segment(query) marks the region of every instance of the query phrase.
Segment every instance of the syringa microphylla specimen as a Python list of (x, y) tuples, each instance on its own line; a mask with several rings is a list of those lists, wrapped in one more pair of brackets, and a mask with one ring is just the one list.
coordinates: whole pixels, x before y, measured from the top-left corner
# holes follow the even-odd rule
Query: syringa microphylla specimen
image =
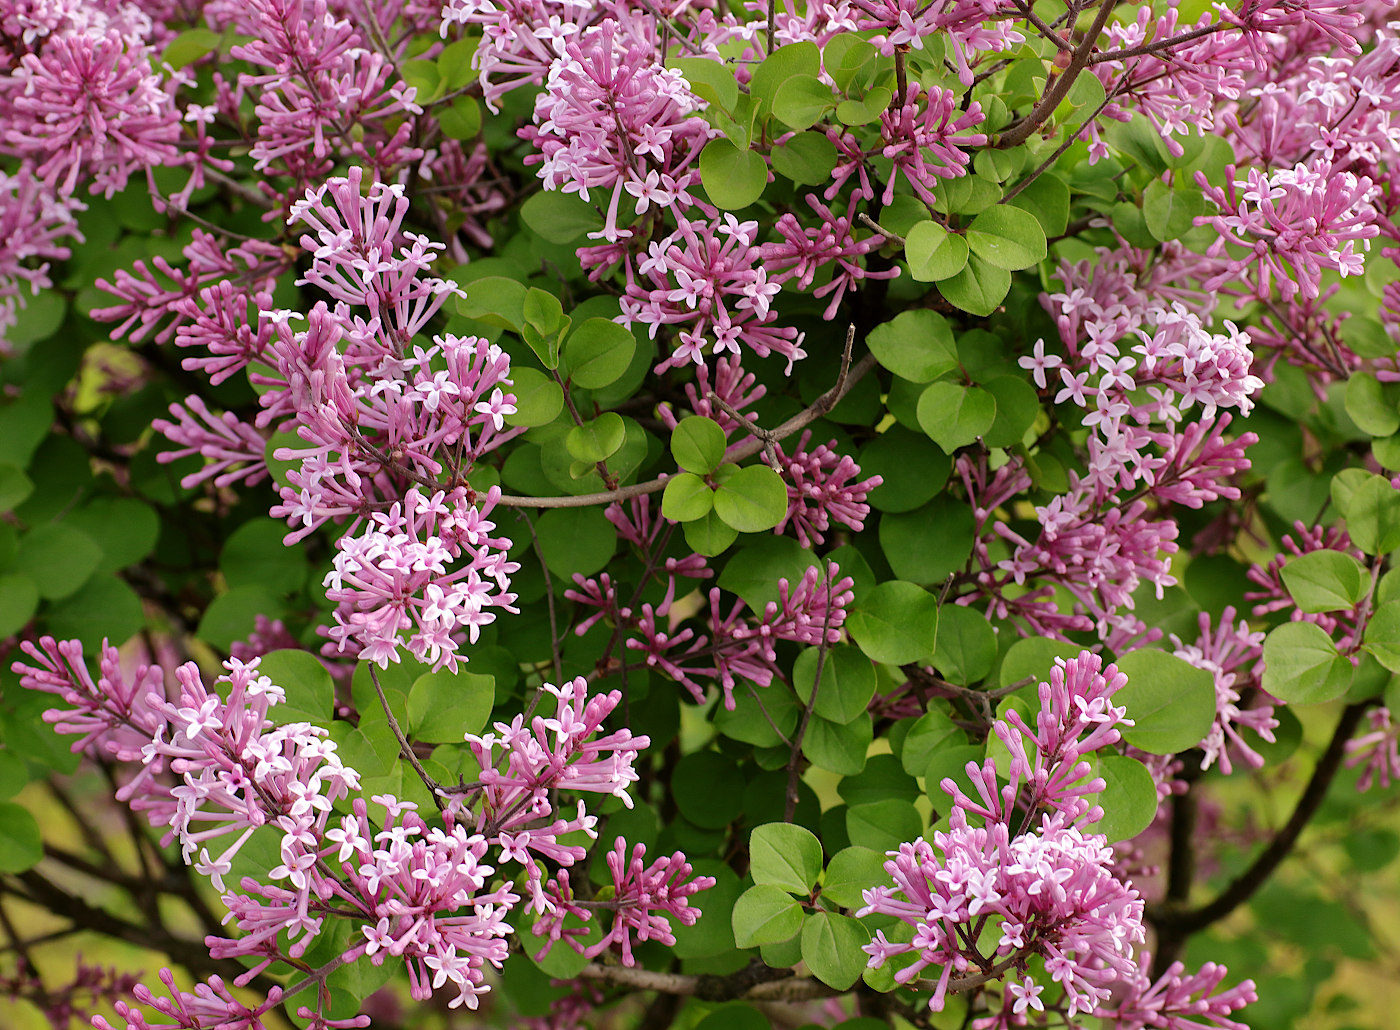
[[(1400, 776), (1392, 674), (1400, 670), (1400, 475), (1399, 35), (1385, 0), (1239, 0), (1222, 4), (853, 0), (715, 5), (664, 0), (253, 0), (249, 4), (0, 0), (0, 649), (7, 659), (0, 778), (6, 798), (40, 779), (81, 826), (51, 841), (22, 802), (0, 802), (0, 930), (15, 961), (0, 983), (63, 1027), (77, 1010), (124, 1030), (449, 1025), (836, 1025), (851, 1017), (925, 1025), (1241, 1028), (1257, 993), (1288, 1026), (1301, 1022), (1350, 928), (1314, 935), (1294, 915), (1356, 911), (1351, 880), (1280, 867), (1315, 816), (1348, 828), (1344, 861), (1379, 870), (1394, 857), (1393, 835), (1333, 781), (1379, 793)], [(173, 964), (142, 981), (83, 963), (66, 982), (13, 917), (16, 900), (46, 906), (78, 931), (152, 942)], [(1243, 907), (1315, 956), (1278, 972), (1210, 960), (1224, 918)], [(1274, 827), (1221, 801), (1217, 784), (1244, 770), (1297, 800)], [(56, 775), (98, 768), (126, 813), (109, 820)], [(131, 900), (109, 912), (72, 895), (74, 875)]]

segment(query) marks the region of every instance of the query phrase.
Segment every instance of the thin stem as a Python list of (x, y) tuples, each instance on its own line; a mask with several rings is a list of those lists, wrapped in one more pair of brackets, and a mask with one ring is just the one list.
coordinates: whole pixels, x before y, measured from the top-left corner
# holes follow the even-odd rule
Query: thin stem
[(401, 752), (430, 792), (439, 811), (444, 811), (446, 806), (442, 796), (442, 788), (424, 769), (402, 731), (390, 707), (386, 695), (378, 678), (374, 663), (370, 662), (368, 666), (370, 676), (388, 723), (400, 746)]
[(1049, 87), (1028, 115), (1013, 125), (997, 139), (995, 146), (1004, 149), (1016, 146), (1028, 139), (1052, 114), (1068, 93), (1081, 72), (1087, 67), (1094, 47), (1116, 4), (1116, 0), (1103, 0), (1093, 23), (1075, 50), (1069, 66)]
[[(497, 499), (497, 506), (531, 508), (570, 508), (599, 506), (659, 492), (666, 486), (668, 476), (599, 493), (554, 497), (540, 497), (503, 495)], [(810, 406), (769, 432), (773, 441), (779, 441), (800, 431), (812, 422), (828, 413), (876, 364), (874, 356), (867, 354), (843, 373), (833, 388), (813, 402)], [(739, 461), (762, 450), (762, 441), (752, 439), (737, 447), (729, 456), (730, 461)]]
[(546, 588), (545, 593), (550, 633), (552, 663), (556, 685), (562, 685), (563, 681), (562, 659), (560, 655), (558, 625), (554, 597), (553, 584), (545, 557), (532, 521), (525, 512), (521, 511), (516, 516), (525, 523), (531, 538), (533, 550), (543, 572)]

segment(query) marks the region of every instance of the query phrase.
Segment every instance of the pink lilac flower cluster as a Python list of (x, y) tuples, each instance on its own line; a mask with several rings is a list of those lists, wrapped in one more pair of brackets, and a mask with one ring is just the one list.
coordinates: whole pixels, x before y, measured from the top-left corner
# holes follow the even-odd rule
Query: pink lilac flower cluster
[[(929, 1008), (941, 1012), (948, 992), (961, 988), (960, 980), (1017, 977), (1006, 986), (1002, 1013), (978, 1024), (986, 1027), (1022, 1024), (1027, 1010), (1045, 1011), (1045, 987), (1025, 974), (1033, 959), (1042, 962), (1046, 976), (1063, 991), (1063, 1000), (1051, 1006), (1071, 1022), (1079, 1013), (1109, 1018), (1114, 1010), (1136, 1013), (1130, 1025), (1237, 1027), (1227, 1016), (1255, 997), (1250, 982), (1211, 997), (1221, 980), (1214, 965), (1189, 978), (1178, 963), (1154, 985), (1134, 956), (1134, 945), (1144, 941), (1143, 904), (1137, 890), (1114, 874), (1112, 849), (1090, 828), (1103, 811), (1088, 799), (1104, 787), (1089, 758), (1121, 741), (1119, 728), (1133, 724), (1112, 700), (1127, 678), (1089, 651), (1057, 662), (1048, 682), (1039, 684), (1040, 708), (1033, 728), (1013, 708), (992, 727), (1010, 757), (1002, 786), (994, 759), (966, 765), (974, 792), (970, 794), (946, 777), (940, 786), (953, 800), (948, 829), (900, 846), (884, 865), (894, 884), (865, 890), (862, 914), (893, 916), (913, 930), (890, 939), (882, 929), (866, 949), (871, 969), (893, 963), (895, 981), (931, 987)], [(919, 979), (929, 966), (940, 967), (936, 980)]]
[(1262, 688), (1264, 632), (1251, 631), (1246, 620), (1235, 621), (1236, 610), (1228, 605), (1220, 614), (1217, 625), (1212, 629), (1212, 617), (1203, 611), (1198, 618), (1199, 635), (1194, 643), (1186, 643), (1173, 634), (1174, 655), (1212, 674), (1216, 693), (1216, 717), (1209, 732), (1199, 745), (1203, 753), (1201, 769), (1217, 765), (1226, 776), (1232, 772), (1232, 751), (1251, 768), (1260, 768), (1265, 762), (1240, 731), (1247, 728), (1265, 742), (1275, 741), (1273, 730), (1280, 724), (1274, 714), (1275, 701)]
[(6, 356), (12, 348), (6, 341), (6, 332), (16, 323), (18, 310), (26, 305), (26, 299), (51, 286), (50, 262), (67, 259), (71, 252), (64, 239), (81, 243), (82, 237), (74, 216), (85, 207), (79, 199), (56, 196), (38, 180), (31, 166), (23, 165), (11, 175), (0, 171), (0, 357)]
[[(767, 602), (762, 612), (751, 612), (744, 600), (735, 600), (726, 613), (722, 590), (712, 588), (700, 616), (704, 621), (700, 632), (683, 622), (678, 629), (671, 624), (678, 578), (699, 579), (712, 575), (702, 556), (692, 555), (683, 560), (669, 559), (651, 565), (649, 575), (666, 584), (664, 599), (656, 604), (625, 600), (608, 574), (591, 578), (575, 575), (575, 586), (564, 596), (592, 612), (575, 627), (581, 636), (602, 619), (613, 624), (626, 650), (639, 654), (641, 667), (658, 670), (687, 689), (697, 703), (705, 703), (708, 685), (718, 684), (725, 708), (734, 709), (734, 690), (741, 680), (766, 688), (780, 673), (776, 643), (786, 641), (810, 646), (838, 643), (852, 596), (853, 579), (839, 576), (839, 567), (832, 562), (827, 571), (811, 565), (795, 584), (784, 578), (778, 579), (778, 600)], [(648, 498), (634, 499), (630, 513), (617, 504), (606, 512), (622, 537), (645, 554), (656, 554), (669, 536), (669, 524), (653, 515)]]
[[(377, 965), (389, 959), (406, 963), (413, 997), (424, 1001), (446, 986), (452, 1006), (475, 1007), (488, 986), (485, 969), (503, 964), (513, 928), (506, 920), (522, 899), (491, 859), (520, 866), (548, 948), (560, 935), (549, 931), (550, 922), (577, 908), (563, 880), (547, 881), (538, 859), (566, 868), (583, 857), (587, 849), (559, 838), (580, 831), (593, 838), (597, 820), (579, 799), (576, 814), (555, 817), (560, 792), (605, 794), (631, 803), (627, 788), (638, 779), (631, 763), (649, 741), (626, 730), (598, 735), (621, 694), (589, 695), (584, 679), (543, 689), (558, 698), (555, 714), (496, 724), (494, 733), (466, 738), (481, 770), (472, 787), (441, 794), (441, 825), (425, 821), (413, 804), (388, 795), (361, 797), (359, 774), (342, 762), (327, 729), (303, 722), (277, 723), (272, 716), (285, 693), (251, 662), (230, 659), (213, 690), (192, 662), (177, 668), (169, 695), (161, 668), (144, 666), (125, 677), (115, 649), (104, 645), (100, 678), (89, 675), (78, 643), (49, 639), (23, 645), (31, 663), (14, 663), (24, 687), (54, 694), (70, 707), (45, 713), (59, 731), (78, 737), (73, 749), (105, 752), (138, 770), (123, 786), (121, 797), (181, 847), (182, 858), (213, 880), (239, 934), (207, 941), (213, 958), (250, 958), (252, 967), (234, 983), (241, 987), (275, 962), (296, 961), (335, 919), (349, 918), (357, 929), (330, 968), (364, 958)], [(690, 926), (700, 914), (689, 899), (715, 881), (695, 876), (681, 853), (645, 866), (640, 849), (627, 861), (620, 837), (609, 863), (615, 879), (612, 927), (590, 956), (613, 949), (630, 963), (632, 940), (671, 940), (669, 919)], [(139, 988), (136, 999), (177, 1021), (167, 1026), (262, 1027), (261, 1017), (311, 982), (272, 991), (262, 1003), (247, 1006), (214, 978), (191, 993), (178, 989), (166, 971), (167, 1001)], [(260, 830), (273, 832), (280, 861), (260, 878), (244, 875), (236, 886), (225, 883), (246, 843)], [(147, 1030), (142, 1012), (122, 1002), (117, 1011), (129, 1030)], [(336, 1022), (302, 1006), (320, 1027), (368, 1025), (363, 1018)]]
[[(1032, 482), (1016, 458), (989, 479), (963, 455), (958, 466), (977, 515), (978, 591), (963, 603), (989, 598), (994, 616), (1020, 618), (1029, 632), (1054, 633), (1092, 629), (1104, 640), (1122, 644), (1151, 632), (1133, 612), (1133, 594), (1141, 583), (1150, 583), (1159, 595), (1174, 583), (1169, 556), (1176, 551), (1176, 523), (1161, 510), (1171, 504), (1197, 508), (1212, 500), (1240, 496), (1231, 480), (1250, 466), (1244, 450), (1257, 438), (1249, 432), (1229, 439), (1227, 409), (1247, 414), (1264, 382), (1253, 373), (1248, 335), (1226, 321), (1223, 334), (1210, 331), (1202, 314), (1206, 296), (1186, 288), (1157, 288), (1197, 263), (1184, 254), (1140, 275), (1140, 251), (1103, 252), (1094, 264), (1062, 264), (1058, 273), (1065, 290), (1041, 298), (1059, 326), (1061, 353), (1039, 340), (1020, 362), (1041, 392), (1084, 410), (1081, 423), (1088, 428), (1086, 469), (1070, 473), (1070, 490), (1035, 508), (1040, 534), (1031, 538), (990, 515)], [(1014, 548), (1010, 557), (994, 563), (991, 544), (1000, 538)], [(1076, 603), (1069, 612), (1054, 601), (1052, 583), (1067, 591)], [(1199, 408), (1200, 420), (1187, 423), (1186, 412)]]
[(1288, 611), (1290, 620), (1311, 622), (1325, 630), (1344, 652), (1360, 644), (1364, 625), (1358, 625), (1356, 610), (1348, 609), (1319, 613), (1304, 612), (1297, 607), (1282, 578), (1283, 567), (1294, 557), (1321, 550), (1335, 550), (1361, 560), (1365, 555), (1352, 544), (1345, 530), (1339, 527), (1309, 526), (1295, 521), (1292, 534), (1286, 534), (1280, 539), (1278, 553), (1266, 563), (1256, 563), (1247, 571), (1247, 578), (1256, 589), (1245, 592), (1245, 600), (1255, 602), (1251, 613), (1258, 618), (1282, 611)]

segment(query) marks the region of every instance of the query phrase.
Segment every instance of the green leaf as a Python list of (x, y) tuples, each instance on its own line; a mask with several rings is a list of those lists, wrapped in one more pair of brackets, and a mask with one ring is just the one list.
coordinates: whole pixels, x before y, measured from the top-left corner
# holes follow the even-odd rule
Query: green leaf
[(803, 827), (788, 823), (769, 823), (753, 829), (750, 839), (750, 872), (756, 884), (775, 886), (793, 895), (805, 896), (810, 893), (822, 871), (822, 847), (816, 836)]
[[(855, 647), (839, 644), (828, 648), (822, 671), (821, 684), (813, 710), (819, 717), (844, 725), (858, 718), (866, 712), (878, 684), (878, 678), (869, 658)], [(793, 687), (804, 704), (810, 700), (815, 683), (820, 648), (812, 647), (800, 652), (793, 666)]]
[(951, 328), (947, 320), (937, 313), (926, 309), (913, 309), (900, 314), (890, 321), (877, 326), (868, 334), (867, 343), (871, 352), (882, 366), (902, 378), (915, 383), (928, 383), (957, 368), (958, 361)]
[(887, 799), (847, 807), (846, 823), (849, 839), (853, 845), (864, 846), (883, 853), (898, 848), (900, 844), (913, 840), (923, 833), (923, 821), (913, 802), (897, 799)]
[(1368, 316), (1352, 313), (1342, 322), (1340, 331), (1341, 339), (1348, 349), (1363, 358), (1393, 358), (1400, 346), (1380, 321)]
[(967, 745), (966, 735), (944, 711), (934, 709), (919, 717), (909, 729), (903, 740), (899, 755), (904, 770), (911, 776), (924, 776), (934, 755), (947, 748)]
[(1048, 252), (1045, 234), (1038, 220), (1030, 212), (1008, 205), (998, 205), (988, 208), (974, 218), (967, 228), (967, 242), (971, 252), (993, 266), (1010, 271), (1031, 267), (1045, 258)]
[(530, 286), (527, 290), (522, 303), (522, 312), (526, 325), (533, 327), (546, 336), (558, 334), (567, 324), (567, 317), (563, 312), (562, 304), (558, 297), (547, 291)]
[(937, 645), (932, 662), (950, 682), (961, 685), (970, 685), (980, 681), (990, 673), (997, 654), (996, 634), (984, 615), (970, 607), (950, 605), (940, 611)]
[(936, 282), (946, 280), (962, 272), (968, 263), (969, 247), (966, 239), (961, 235), (948, 232), (942, 225), (930, 219), (918, 222), (909, 230), (905, 238), (905, 252), (911, 277), (919, 282)]
[(800, 185), (819, 185), (830, 181), (831, 174), (837, 163), (838, 157), (835, 145), (821, 132), (800, 132), (783, 144), (773, 148), (770, 154), (770, 162), (774, 171)]
[(949, 302), (964, 311), (982, 317), (992, 314), (1009, 292), (1011, 280), (1009, 272), (994, 265), (974, 254), (969, 257), (967, 266), (956, 275), (938, 283), (938, 289)]
[(462, 316), (480, 321), (488, 325), (520, 332), (525, 323), (524, 305), (527, 295), (527, 287), (516, 279), (503, 276), (487, 276), (470, 282), (464, 288), (467, 296), (456, 300), (457, 311)]
[(873, 439), (860, 454), (859, 461), (863, 476), (881, 475), (883, 482), (867, 496), (869, 503), (878, 511), (896, 513), (911, 511), (920, 507), (936, 495), (946, 482), (951, 471), (951, 459), (924, 435), (915, 433), (899, 425), (892, 425)]
[(1134, 838), (1152, 823), (1158, 810), (1156, 783), (1148, 769), (1140, 762), (1130, 757), (1118, 755), (1104, 755), (1098, 761), (1098, 774), (1104, 779), (1106, 786), (1097, 799), (1104, 812), (1103, 818), (1090, 828), (1105, 835), (1109, 843)]
[(516, 366), (511, 369), (512, 391), (516, 397), (514, 414), (505, 416), (505, 421), (512, 426), (533, 427), (550, 424), (563, 409), (564, 398), (562, 388), (554, 379), (535, 369), (525, 366)]
[(1118, 670), (1127, 677), (1127, 683), (1114, 695), (1114, 704), (1123, 706), (1136, 725), (1122, 730), (1123, 738), (1130, 744), (1152, 754), (1174, 754), (1197, 745), (1207, 734), (1216, 717), (1217, 708), (1215, 682), (1212, 674), (1164, 651), (1144, 648), (1121, 656), (1116, 663)]
[(328, 728), (334, 713), (334, 683), (329, 673), (319, 659), (311, 652), (292, 649), (282, 649), (264, 655), (259, 662), (258, 671), (284, 690), (285, 700), (268, 711), (271, 719), (280, 725), (303, 721)]
[(0, 639), (15, 635), (33, 618), (38, 608), (40, 596), (34, 581), (27, 575), (20, 573), (0, 573)]
[(478, 733), (486, 724), (493, 709), (495, 694), (495, 680), (493, 676), (476, 674), (460, 669), (455, 673), (445, 669), (418, 676), (408, 694), (409, 738), (426, 743), (461, 743), (466, 735)]
[(682, 472), (668, 479), (662, 498), (662, 513), (665, 518), (678, 522), (688, 523), (706, 517), (713, 509), (714, 494), (708, 484), (700, 477), (688, 472)]
[(772, 110), (775, 117), (790, 128), (800, 132), (809, 129), (837, 104), (837, 100), (829, 87), (813, 74), (798, 74), (787, 79), (778, 88), (772, 102)]
[(823, 51), (823, 66), (840, 91), (847, 92), (855, 85), (862, 85), (870, 80), (878, 65), (879, 54), (877, 49), (865, 39), (850, 33), (839, 33), (827, 42)]
[(415, 100), (418, 104), (422, 105), (441, 96), (443, 92), (440, 72), (434, 61), (424, 59), (401, 61), (398, 70), (402, 80), (417, 91)]
[(1354, 544), (1370, 555), (1387, 555), (1400, 546), (1400, 492), (1391, 486), (1389, 480), (1379, 475), (1372, 475), (1355, 490), (1346, 511), (1346, 527)]
[(569, 378), (572, 383), (587, 389), (600, 389), (615, 382), (626, 372), (632, 361), (636, 348), (636, 340), (631, 331), (615, 322), (604, 318), (588, 318), (569, 334), (564, 345), (564, 357), (568, 364)]
[[(74, 595), (53, 604), (46, 613), (45, 622), (48, 632), (60, 639), (77, 638), (89, 649), (95, 648), (103, 638), (108, 638), (114, 646), (122, 644), (141, 629), (145, 622), (141, 599), (126, 582), (115, 576), (96, 576)], [(219, 637), (204, 634), (202, 620), (199, 634), (202, 639), (226, 648), (233, 638), (221, 644)], [(246, 633), (253, 629), (251, 613), (246, 624)], [(266, 598), (265, 592), (258, 590), (258, 596)]]
[(1290, 560), (1281, 571), (1284, 584), (1301, 610), (1310, 614), (1352, 608), (1368, 594), (1370, 589), (1370, 578), (1362, 564), (1351, 556), (1335, 550), (1320, 550), (1301, 555)]
[(581, 426), (576, 426), (567, 434), (566, 445), (569, 453), (575, 460), (592, 464), (605, 461), (619, 450), (625, 441), (626, 429), (622, 418), (615, 412), (605, 412)]
[(992, 425), (983, 436), (983, 442), (990, 447), (1011, 447), (1022, 442), (1023, 438), (1040, 413), (1039, 398), (1033, 386), (1024, 377), (1013, 375), (995, 376), (982, 383), (982, 388), (992, 395), (996, 402), (996, 415)]
[(480, 39), (476, 37), (468, 37), (454, 42), (444, 47), (436, 61), (441, 79), (448, 91), (455, 91), (463, 88), (476, 79), (477, 74), (473, 66), (473, 60), (479, 45)]
[(287, 530), (285, 523), (272, 521), (264, 517), (255, 517), (237, 528), (227, 539), (220, 553), (219, 566), (230, 589), (243, 586), (261, 587), (276, 593), (289, 593), (297, 590), (306, 582), (307, 568), (305, 561), (295, 560), (302, 554), (298, 549), (289, 553), (282, 540)]
[(27, 764), (23, 758), (11, 750), (0, 750), (0, 799), (7, 799), (14, 796), (28, 784), (29, 778)]
[(714, 511), (727, 525), (740, 532), (760, 532), (774, 528), (786, 515), (788, 508), (787, 489), (778, 473), (764, 465), (752, 465), (740, 469), (718, 486), (714, 494)]
[(1066, 232), (1070, 210), (1070, 187), (1064, 180), (1050, 173), (1042, 173), (1007, 203), (1029, 212), (1036, 217), (1047, 236), (1057, 236)]
[(885, 860), (883, 854), (867, 847), (854, 846), (843, 849), (834, 855), (825, 872), (822, 883), (821, 896), (847, 909), (858, 909), (864, 905), (862, 892), (888, 879), (883, 867)]
[(601, 228), (603, 221), (594, 207), (575, 193), (566, 193), (555, 190), (545, 190), (533, 195), (522, 204), (520, 210), (521, 220), (537, 235), (549, 242), (561, 245), (571, 243), (588, 233)]
[(723, 521), (714, 511), (710, 510), (704, 517), (684, 522), (683, 529), (687, 545), (696, 553), (704, 556), (711, 557), (718, 555), (727, 549), (737, 538), (738, 532)]
[(991, 429), (996, 419), (997, 405), (995, 397), (983, 388), (939, 380), (929, 385), (920, 396), (917, 406), (917, 417), (920, 426), (931, 439), (950, 455), (960, 447), (971, 445)]
[(868, 757), (865, 768), (859, 774), (843, 778), (838, 787), (838, 794), (848, 806), (857, 807), (864, 804), (892, 799), (913, 802), (921, 795), (915, 778), (904, 771), (898, 758), (892, 754), (876, 754)]
[[(142, 500), (124, 497), (101, 497), (65, 516), (63, 523), (87, 534), (104, 552), (96, 570), (98, 574), (114, 572), (140, 562), (154, 551), (160, 531), (159, 519), (152, 505)], [(284, 565), (289, 564), (279, 539), (287, 527), (278, 524), (278, 552)], [(283, 576), (288, 579), (295, 578), (298, 573), (284, 571)], [(227, 580), (229, 570), (221, 567)], [(304, 578), (304, 567), (300, 574)]]
[(1386, 388), (1372, 373), (1361, 371), (1352, 374), (1345, 389), (1345, 409), (1348, 415), (1362, 431), (1377, 437), (1389, 437), (1400, 429), (1400, 410)]
[(169, 64), (171, 68), (178, 71), (218, 49), (222, 38), (220, 34), (209, 29), (195, 28), (182, 32), (168, 43), (162, 55), (162, 63)]
[(873, 724), (868, 712), (847, 723), (838, 723), (815, 716), (810, 721), (802, 743), (802, 752), (814, 766), (842, 775), (857, 775), (864, 767), (868, 750), (873, 740)]
[(574, 574), (591, 576), (603, 569), (613, 557), (617, 543), (616, 529), (607, 519), (600, 507), (550, 509), (540, 516), (535, 527), (541, 552), (551, 575), (569, 585)]
[(762, 611), (767, 604), (778, 600), (780, 580), (795, 586), (809, 567), (821, 565), (821, 561), (809, 550), (790, 537), (764, 536), (749, 541), (728, 561), (717, 582), (721, 588), (737, 595), (756, 611)]
[[(774, 111), (773, 104), (780, 89), (794, 78), (816, 79), (821, 67), (821, 54), (814, 42), (802, 41), (782, 46), (774, 50), (753, 70), (749, 85), (749, 92), (759, 105), (760, 116), (765, 118)], [(808, 128), (804, 125), (793, 128)]]
[(439, 127), (445, 138), (457, 140), (473, 140), (481, 133), (482, 123), (482, 115), (479, 103), (473, 97), (464, 95), (455, 98), (449, 106), (436, 108), (435, 115)]
[(679, 812), (697, 826), (709, 829), (724, 829), (742, 813), (745, 778), (731, 758), (714, 751), (700, 751), (685, 756), (674, 766), (671, 779), (671, 790)]
[(17, 571), (27, 574), (37, 586), (40, 596), (46, 599), (57, 599), (69, 596), (79, 589), (98, 568), (103, 556), (101, 549), (86, 533), (62, 523), (49, 523), (38, 526), (20, 538), (20, 549), (15, 563)]
[(851, 987), (860, 977), (866, 965), (867, 957), (861, 949), (870, 942), (870, 935), (860, 922), (850, 917), (819, 911), (807, 918), (802, 928), (802, 957), (811, 972), (818, 980), (842, 991)]
[(1265, 667), (1262, 684), (1266, 691), (1288, 704), (1315, 704), (1330, 701), (1342, 696), (1350, 688), (1354, 670), (1348, 658), (1340, 656), (1330, 636), (1316, 624), (1305, 622), (1290, 622), (1277, 627), (1266, 638), (1263, 651)]
[(1153, 179), (1143, 193), (1143, 217), (1148, 230), (1156, 240), (1163, 242), (1179, 239), (1193, 228), (1195, 217), (1205, 214), (1205, 199), (1200, 190), (1194, 183), (1180, 189), (1174, 189), (1159, 179)]
[(802, 909), (788, 893), (776, 886), (757, 884), (744, 892), (735, 903), (732, 916), (732, 923), (735, 945), (740, 948), (748, 948), (766, 944), (780, 943), (796, 935), (802, 927)]
[(1392, 600), (1380, 605), (1372, 615), (1365, 630), (1364, 641), (1366, 648), (1384, 667), (1392, 672), (1400, 673), (1400, 600)]
[(244, 639), (254, 631), (257, 616), (279, 617), (284, 605), (278, 594), (260, 585), (246, 585), (233, 588), (214, 598), (205, 611), (199, 623), (197, 634), (201, 639), (226, 651), (235, 640)]
[(854, 127), (871, 123), (878, 120), (883, 112), (888, 108), (893, 96), (892, 91), (886, 87), (876, 86), (871, 88), (859, 99), (847, 99), (840, 102), (836, 110), (838, 120), (845, 125)]
[(846, 629), (864, 653), (876, 662), (897, 665), (930, 661), (937, 644), (939, 617), (937, 601), (932, 594), (915, 584), (892, 579), (877, 585), (851, 610), (846, 622)]
[(33, 815), (24, 807), (18, 804), (7, 802), (0, 804), (0, 872), (17, 873), (30, 869), (43, 858), (43, 845), (39, 827)]
[(747, 149), (741, 149), (727, 138), (709, 140), (700, 156), (699, 165), (702, 184), (712, 203), (723, 210), (736, 211), (755, 203), (762, 195), (766, 186), (768, 174), (767, 165), (762, 156)]
[(689, 416), (680, 421), (671, 434), (670, 450), (680, 468), (699, 475), (706, 475), (714, 471), (723, 460), (727, 444), (724, 432), (718, 424), (711, 419), (700, 416)]
[(692, 93), (708, 103), (713, 104), (725, 111), (733, 111), (739, 96), (738, 86), (732, 70), (724, 64), (711, 58), (679, 58), (669, 62), (671, 66), (679, 70), (686, 79)]
[(12, 510), (24, 501), (34, 491), (34, 483), (19, 466), (0, 462), (0, 513)]

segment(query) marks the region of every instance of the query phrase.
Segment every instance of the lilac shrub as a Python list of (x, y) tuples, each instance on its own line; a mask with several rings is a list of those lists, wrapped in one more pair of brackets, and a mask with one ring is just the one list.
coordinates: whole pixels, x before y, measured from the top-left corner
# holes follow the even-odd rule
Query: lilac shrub
[[(1350, 873), (1386, 868), (1400, 848), (1373, 800), (1400, 778), (1394, 675), (1400, 672), (1400, 285), (1399, 37), (1385, 0), (1245, 0), (1219, 4), (870, 0), (727, 4), (665, 0), (252, 1), (0, 0), (0, 658), (0, 921), (3, 992), (62, 1030), (265, 1030), (273, 1027), (857, 1025), (1225, 1030), (1301, 1023), (1355, 979)], [(79, 961), (70, 980), (53, 973), (52, 948), (105, 935), (163, 951), (167, 965), (145, 975)], [(1227, 917), (1246, 908), (1286, 940), (1266, 958)], [(46, 907), (64, 926), (31, 934), (17, 905)], [(1289, 813), (1243, 801), (1251, 776)], [(1306, 847), (1328, 875), (1283, 860)], [(50, 828), (55, 803), (77, 832)]]

